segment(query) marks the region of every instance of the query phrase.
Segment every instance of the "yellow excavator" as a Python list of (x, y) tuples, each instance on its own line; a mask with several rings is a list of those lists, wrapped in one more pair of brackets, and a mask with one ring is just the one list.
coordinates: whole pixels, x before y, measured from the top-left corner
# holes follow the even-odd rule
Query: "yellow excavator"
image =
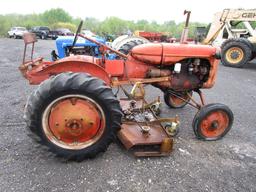
[(243, 67), (247, 63), (252, 60), (256, 57), (256, 29), (254, 28), (256, 25), (256, 9), (225, 9), (221, 12), (219, 12), (214, 15), (214, 20), (208, 28), (204, 27), (198, 27), (196, 32), (196, 36), (202, 44), (211, 44), (221, 47), (221, 60), (223, 65), (231, 67)]

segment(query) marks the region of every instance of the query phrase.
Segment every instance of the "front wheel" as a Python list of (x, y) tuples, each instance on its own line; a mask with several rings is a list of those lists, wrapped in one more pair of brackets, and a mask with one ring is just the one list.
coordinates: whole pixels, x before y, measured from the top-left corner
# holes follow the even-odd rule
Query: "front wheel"
[(121, 117), (122, 115), (119, 103), (117, 99), (113, 94), (111, 89), (104, 84), (101, 80), (86, 74), (78, 73), (63, 73), (43, 82), (35, 92), (30, 97), (27, 103), (25, 116), (27, 121), (27, 126), (40, 143), (47, 146), (49, 150), (60, 156), (65, 158), (79, 161), (89, 157), (93, 157), (100, 153), (105, 151), (115, 136), (120, 127)]
[(215, 104), (211, 104), (203, 106), (198, 112), (195, 116), (193, 122), (193, 129), (195, 134), (197, 138), (203, 140), (212, 141), (220, 139), (226, 135), (228, 133), (232, 126), (234, 117), (232, 112), (229, 108), (228, 106), (221, 104), (217, 103)]
[[(180, 92), (166, 91), (164, 94), (164, 100), (167, 105), (171, 108), (182, 108), (187, 105), (188, 101), (189, 102), (193, 92), (192, 91), (186, 92)], [(189, 96), (190, 94), (190, 98)], [(177, 97), (178, 96), (180, 97)]]
[(45, 40), (46, 39), (46, 35), (44, 34), (42, 34), (41, 37), (42, 40)]

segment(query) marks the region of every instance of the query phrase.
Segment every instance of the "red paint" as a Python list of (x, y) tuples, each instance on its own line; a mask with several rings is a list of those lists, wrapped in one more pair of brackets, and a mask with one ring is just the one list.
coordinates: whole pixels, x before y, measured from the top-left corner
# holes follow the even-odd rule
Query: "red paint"
[[(149, 78), (147, 75), (150, 69), (154, 69), (158, 70), (165, 65), (172, 65), (185, 59), (192, 58), (196, 58), (207, 59), (210, 63), (211, 67), (208, 80), (203, 84), (203, 88), (209, 88), (213, 86), (216, 78), (216, 73), (219, 60), (213, 58), (216, 52), (216, 48), (204, 45), (182, 44), (154, 43), (140, 45), (133, 48), (130, 55), (126, 56), (126, 59), (114, 60), (104, 60), (89, 56), (71, 56), (58, 60), (55, 62), (50, 62), (42, 61), (37, 66), (33, 66), (32, 70), (27, 70), (26, 67), (21, 70), (24, 76), (28, 79), (31, 84), (38, 84), (52, 76), (65, 72), (78, 72), (87, 73), (100, 79), (106, 82), (106, 84), (111, 85), (111, 78), (115, 77), (119, 80), (125, 81), (131, 78)], [(183, 90), (198, 88), (200, 84), (199, 79), (195, 79), (195, 77), (183, 74), (171, 79), (170, 82), (163, 84), (168, 86), (162, 88), (171, 88)], [(161, 87), (162, 83), (157, 84)], [(106, 51), (109, 47), (105, 47)]]
[(174, 64), (184, 59), (189, 58), (207, 58), (212, 57), (214, 56), (216, 52), (216, 48), (211, 46), (205, 45), (185, 44), (181, 44), (159, 43), (157, 44), (145, 44), (137, 46), (132, 49), (131, 54), (134, 58), (143, 62), (158, 65), (169, 65)]
[(81, 99), (76, 99), (74, 104), (70, 99), (65, 99), (58, 102), (52, 109), (49, 118), (49, 128), (54, 137), (65, 143), (71, 144), (75, 142), (81, 143), (86, 142), (93, 139), (93, 138), (99, 131), (99, 130), (104, 128), (104, 122), (101, 122), (101, 117), (97, 109), (91, 102)]
[(65, 72), (82, 72), (90, 74), (101, 79), (106, 82), (106, 84), (110, 85), (110, 81), (109, 74), (98, 64), (98, 60), (92, 57), (84, 56), (71, 56), (66, 58), (58, 60), (59, 61), (48, 63), (50, 62), (44, 62), (40, 65), (37, 66), (30, 71), (27, 71), (26, 75), (29, 80), (31, 84), (38, 84), (53, 75), (56, 75)]

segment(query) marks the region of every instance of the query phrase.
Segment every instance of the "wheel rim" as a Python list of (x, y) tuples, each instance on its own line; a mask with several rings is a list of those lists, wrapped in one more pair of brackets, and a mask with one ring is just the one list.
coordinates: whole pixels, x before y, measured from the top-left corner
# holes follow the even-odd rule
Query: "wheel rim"
[(225, 133), (225, 132), (229, 126), (229, 116), (225, 112), (221, 110), (217, 110), (208, 114), (201, 122), (200, 125), (200, 130), (202, 134), (203, 135), (208, 138), (215, 138), (220, 136)]
[(101, 137), (104, 132), (106, 124), (105, 117), (103, 110), (95, 101), (88, 97), (83, 95), (66, 95), (55, 100), (45, 109), (42, 120), (43, 130), (47, 138), (53, 143), (58, 146), (62, 148), (74, 150), (80, 150), (92, 145), (98, 141)]
[(169, 102), (173, 104), (173, 105), (179, 107), (177, 106), (181, 106), (185, 104), (189, 101), (189, 96), (187, 95), (181, 95), (179, 96), (185, 100), (183, 100), (173, 95), (170, 95), (169, 98)]
[(229, 49), (228, 49), (226, 53), (226, 58), (229, 63), (234, 64), (241, 62), (244, 57), (244, 53), (242, 49), (238, 47), (234, 47)]

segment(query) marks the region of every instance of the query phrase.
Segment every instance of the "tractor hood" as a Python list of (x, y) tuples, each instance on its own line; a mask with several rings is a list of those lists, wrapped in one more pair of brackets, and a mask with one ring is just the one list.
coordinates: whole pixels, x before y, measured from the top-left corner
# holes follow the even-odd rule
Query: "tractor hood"
[(186, 44), (170, 43), (150, 43), (146, 44), (138, 45), (131, 50), (131, 56), (138, 60), (151, 64), (159, 65), (162, 64), (173, 64), (187, 58), (208, 58), (216, 56), (217, 48), (207, 45)]

